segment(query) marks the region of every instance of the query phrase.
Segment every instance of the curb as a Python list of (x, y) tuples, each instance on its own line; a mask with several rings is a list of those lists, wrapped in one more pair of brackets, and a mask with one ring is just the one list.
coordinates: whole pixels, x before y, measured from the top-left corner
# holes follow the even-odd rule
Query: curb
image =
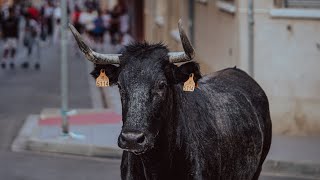
[(38, 124), (39, 115), (29, 115), (26, 120), (21, 129), (18, 135), (11, 146), (11, 150), (15, 152), (32, 151), (39, 152), (43, 152), (60, 153), (78, 155), (100, 157), (117, 158), (121, 158), (122, 154), (122, 149), (118, 148), (103, 146), (91, 145), (78, 143), (73, 139), (69, 137), (58, 137), (54, 139), (50, 140), (42, 140), (33, 136), (36, 134), (37, 129), (36, 128)]
[(61, 153), (77, 155), (89, 156), (98, 157), (119, 158), (121, 158), (122, 154), (122, 150), (110, 147), (95, 146), (89, 145), (79, 144), (75, 143), (71, 143), (67, 140), (68, 141), (61, 140), (61, 142), (51, 141), (50, 140), (46, 141), (41, 140), (34, 138), (32, 138), (27, 141), (27, 144), (26, 149), (31, 151), (42, 152)]
[(262, 174), (265, 175), (281, 176), (297, 178), (314, 180), (319, 179), (320, 179), (320, 164), (316, 164), (300, 162), (289, 162), (273, 160), (266, 160), (263, 167)]
[[(58, 137), (52, 140), (43, 140), (33, 137), (37, 132), (36, 128), (38, 124), (39, 115), (29, 115), (22, 127), (18, 135), (14, 141), (11, 147), (12, 151), (17, 152), (29, 151), (42, 152), (46, 152), (68, 154), (79, 155), (83, 156), (96, 157), (103, 157), (120, 159), (122, 155), (122, 150), (119, 148), (112, 147), (83, 144), (77, 143), (75, 139), (70, 138)], [(264, 164), (262, 174), (263, 175), (281, 176), (313, 180), (320, 179), (320, 164), (314, 164), (303, 162), (287, 162), (267, 159)]]

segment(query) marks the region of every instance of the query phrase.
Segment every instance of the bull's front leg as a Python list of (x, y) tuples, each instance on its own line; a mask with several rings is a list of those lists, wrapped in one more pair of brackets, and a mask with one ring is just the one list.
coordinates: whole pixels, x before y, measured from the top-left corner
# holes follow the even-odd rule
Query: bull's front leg
[[(216, 163), (212, 166), (213, 165), (209, 166), (208, 163), (208, 158), (210, 157), (204, 157), (196, 153), (192, 154), (194, 155), (190, 162), (188, 163), (192, 165), (190, 169), (189, 178), (187, 179), (198, 180), (215, 179), (219, 179), (221, 178), (220, 174), (220, 170), (219, 163)], [(212, 158), (211, 156), (212, 159), (210, 160), (214, 162), (219, 162), (219, 159), (216, 157)], [(230, 178), (225, 178), (228, 179)]]
[(144, 173), (143, 165), (139, 157), (130, 152), (124, 151), (123, 152), (121, 166), (121, 179), (124, 180), (144, 180), (146, 179)]
[[(139, 156), (142, 162), (144, 169), (145, 180), (155, 180), (170, 179), (166, 176), (168, 176), (168, 169), (169, 163), (165, 161), (165, 159), (159, 151), (162, 151), (158, 148), (155, 148)], [(165, 164), (165, 166), (161, 166), (164, 164)]]

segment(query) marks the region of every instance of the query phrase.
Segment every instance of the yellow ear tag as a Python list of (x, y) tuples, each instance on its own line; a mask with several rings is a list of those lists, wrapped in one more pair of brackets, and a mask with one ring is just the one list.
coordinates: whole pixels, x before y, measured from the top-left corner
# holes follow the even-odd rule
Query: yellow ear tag
[(96, 86), (99, 87), (108, 87), (109, 85), (109, 79), (107, 75), (105, 74), (105, 70), (103, 69), (100, 70), (100, 74), (99, 76), (96, 80)]
[(183, 90), (184, 91), (193, 92), (195, 88), (194, 75), (195, 74), (191, 73), (188, 80), (184, 83)]

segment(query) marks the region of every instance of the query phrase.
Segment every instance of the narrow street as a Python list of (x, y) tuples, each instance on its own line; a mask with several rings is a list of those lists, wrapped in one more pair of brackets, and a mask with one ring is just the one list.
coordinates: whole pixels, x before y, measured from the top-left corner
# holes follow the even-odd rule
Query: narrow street
[[(60, 53), (56, 45), (48, 45), (41, 49), (41, 53), (40, 60), (41, 68), (38, 72), (32, 66), (28, 69), (22, 69), (19, 64), (24, 61), (24, 51), (20, 48), (18, 52), (18, 56), (15, 69), (1, 69), (0, 74), (0, 163), (0, 179), (11, 180), (55, 180), (59, 179), (74, 180), (115, 180), (120, 179), (120, 160), (116, 159), (92, 158), (87, 157), (53, 154), (36, 153), (32, 152), (16, 153), (10, 151), (10, 145), (17, 134), (25, 119), (30, 114), (39, 114), (43, 108), (60, 108)], [(71, 47), (71, 52), (69, 55), (69, 82), (70, 87), (69, 96), (70, 108), (91, 108), (91, 101), (88, 84), (88, 76), (85, 62), (82, 58), (82, 56), (78, 57), (73, 52)], [(296, 178), (262, 176), (260, 180), (300, 180), (302, 179)]]
[[(10, 145), (17, 134), (25, 119), (30, 114), (39, 114), (44, 107), (60, 108), (60, 54), (57, 48), (51, 45), (41, 49), (41, 67), (40, 71), (35, 71), (32, 65), (29, 69), (23, 69), (17, 65), (14, 70), (8, 69), (0, 69), (0, 161), (0, 179), (11, 180), (55, 180), (59, 179), (76, 180), (96, 180), (107, 179), (113, 180), (120, 179), (119, 170), (120, 160), (113, 160), (97, 158), (87, 158), (78, 156), (32, 153), (18, 153), (10, 152)], [(69, 55), (70, 93), (69, 99), (71, 108), (91, 108), (91, 102), (88, 84), (88, 76), (85, 62), (82, 58), (78, 59), (72, 55)], [(24, 56), (21, 47), (18, 52), (17, 64), (22, 63)]]

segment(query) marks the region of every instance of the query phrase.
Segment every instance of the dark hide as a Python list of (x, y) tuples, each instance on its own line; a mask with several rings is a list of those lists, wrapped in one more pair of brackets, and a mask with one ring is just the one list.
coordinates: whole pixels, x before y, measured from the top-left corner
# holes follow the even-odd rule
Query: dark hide
[[(258, 179), (264, 161), (270, 148), (271, 140), (271, 124), (268, 100), (263, 90), (253, 79), (244, 72), (236, 68), (229, 68), (201, 77), (198, 63), (190, 62), (180, 66), (169, 63), (167, 55), (168, 51), (166, 47), (160, 44), (150, 45), (146, 43), (129, 45), (120, 58), (120, 66), (107, 65), (105, 66), (97, 65), (92, 73), (95, 78), (101, 68), (105, 68), (112, 84), (118, 83), (122, 102), (123, 124), (122, 131), (137, 131), (145, 133), (146, 145), (139, 149), (127, 147), (123, 154), (121, 166), (121, 179), (174, 179), (178, 180), (197, 179), (210, 179), (245, 180)], [(184, 92), (182, 88), (183, 84), (188, 78), (190, 73), (194, 73), (199, 86), (192, 92)]]

